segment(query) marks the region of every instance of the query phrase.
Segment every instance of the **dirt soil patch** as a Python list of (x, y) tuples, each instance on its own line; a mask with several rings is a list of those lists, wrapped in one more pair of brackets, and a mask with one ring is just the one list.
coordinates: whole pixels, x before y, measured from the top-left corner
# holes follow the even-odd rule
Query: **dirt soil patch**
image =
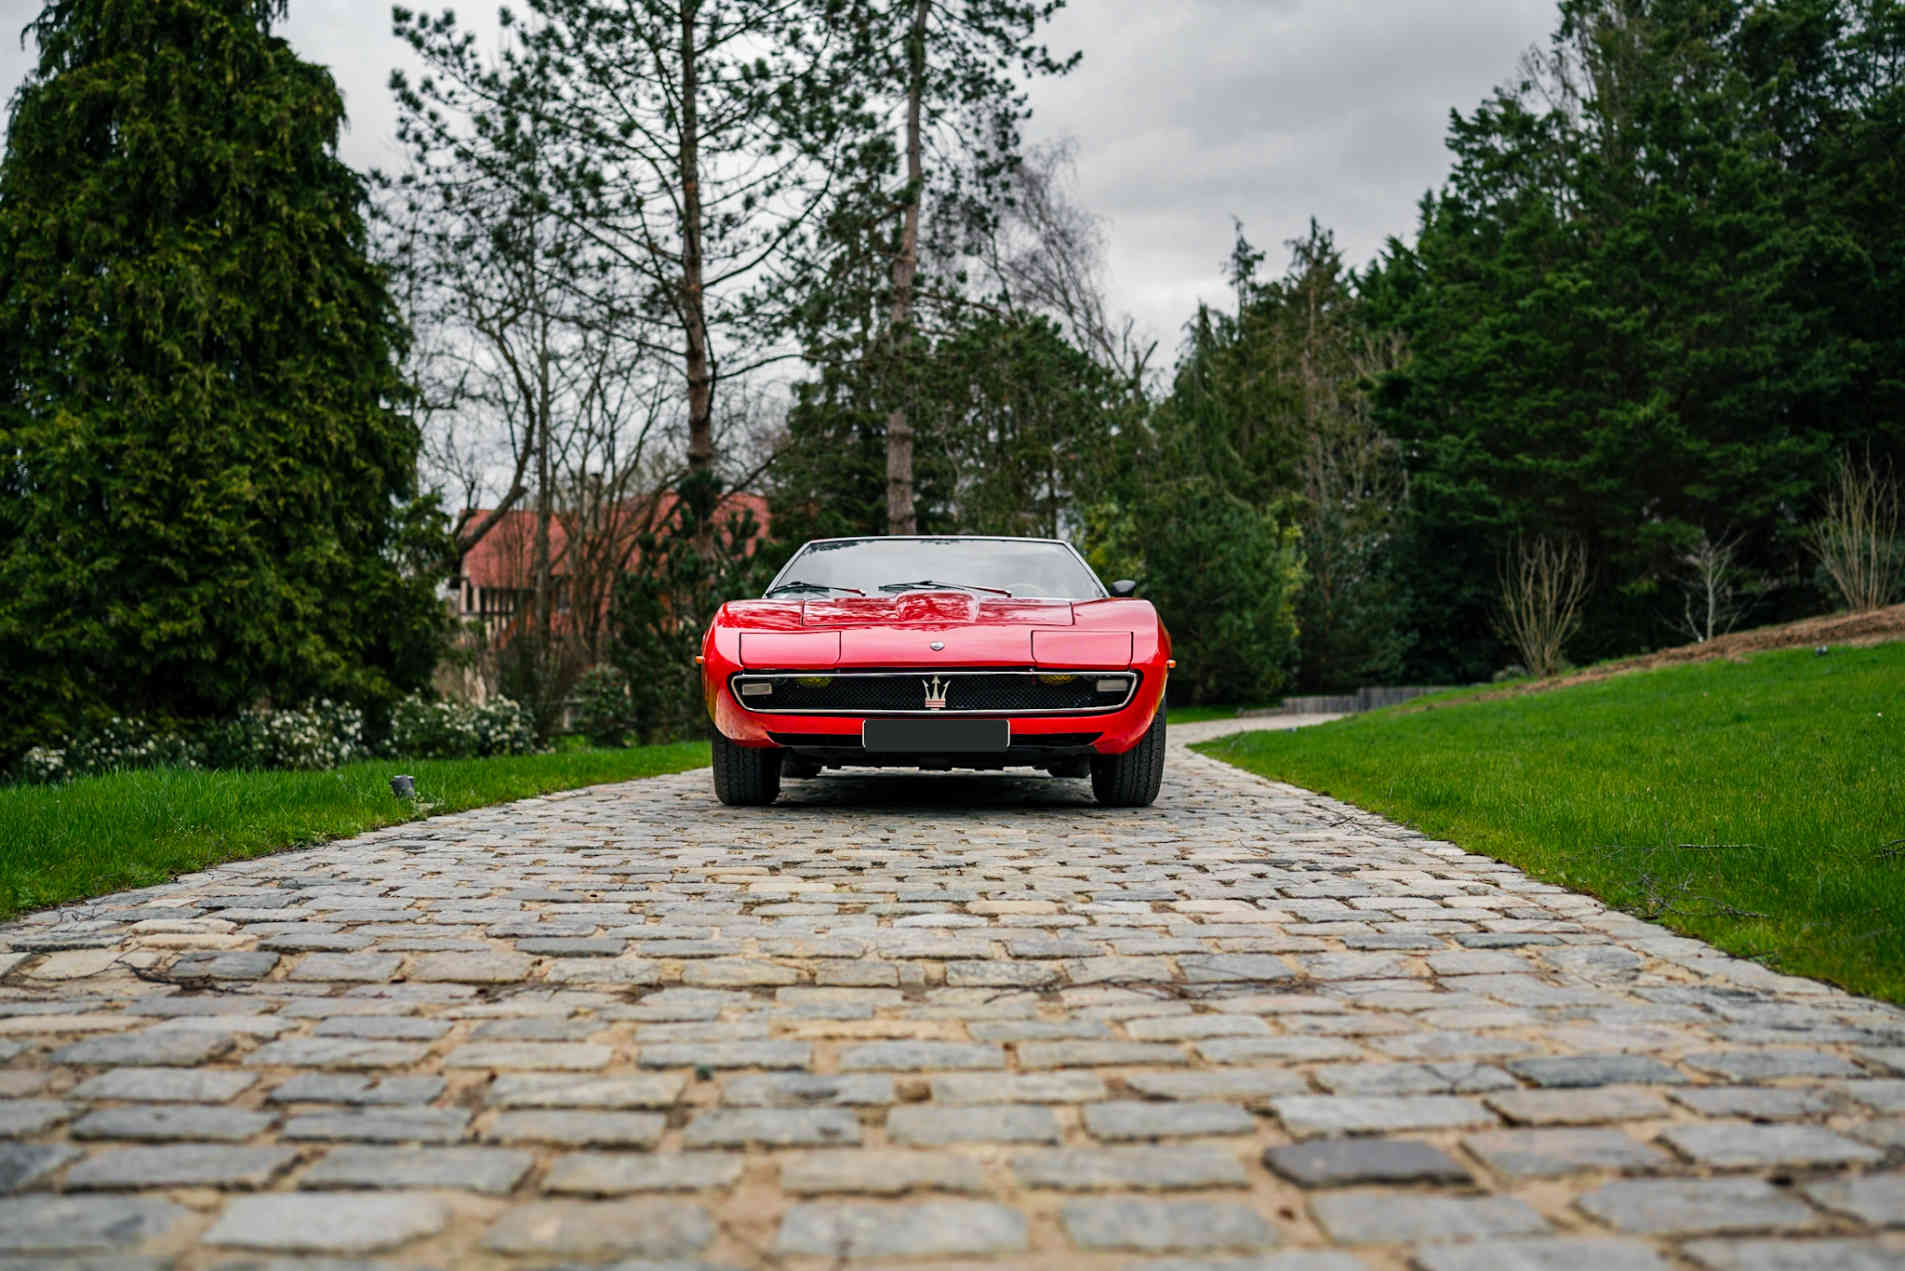
[(1905, 639), (1905, 603), (1863, 613), (1843, 613), (1723, 635), (1706, 642), (1679, 646), (1578, 670), (1543, 680), (1491, 689), (1447, 703), (1426, 703), (1412, 709), (1426, 710), (1471, 701), (1497, 699), (1553, 690), (1621, 675), (1675, 665), (1723, 659), (1740, 661), (1755, 653), (1792, 648), (1870, 645)]

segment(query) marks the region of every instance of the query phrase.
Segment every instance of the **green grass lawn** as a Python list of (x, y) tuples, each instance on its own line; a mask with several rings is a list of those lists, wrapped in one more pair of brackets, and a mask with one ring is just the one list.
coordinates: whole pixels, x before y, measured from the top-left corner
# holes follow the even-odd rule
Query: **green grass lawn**
[(1863, 993), (1905, 1003), (1905, 643), (1816, 654), (1802, 650), (1639, 673), (1540, 694), (1412, 711), (1406, 706), (1292, 732), (1243, 734), (1204, 744), (1200, 750), (1255, 772), (1333, 796), (1498, 859), (1787, 972), (1822, 978)]
[(568, 750), (554, 754), (462, 760), (379, 760), (354, 763), (330, 772), (207, 772), (155, 768), (86, 778), (59, 786), (0, 786), (0, 917), (121, 889), (150, 885), (212, 864), (342, 837), (426, 815), (393, 798), (387, 780), (399, 772), (415, 776), (419, 802), (430, 813), (453, 812), (572, 788), (692, 769), (709, 763), (709, 746), (703, 741), (617, 750)]

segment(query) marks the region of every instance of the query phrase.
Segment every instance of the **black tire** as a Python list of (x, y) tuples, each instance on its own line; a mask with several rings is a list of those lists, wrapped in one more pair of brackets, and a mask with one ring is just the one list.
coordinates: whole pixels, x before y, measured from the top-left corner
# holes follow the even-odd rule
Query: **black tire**
[(1094, 757), (1091, 761), (1091, 779), (1094, 794), (1100, 804), (1116, 807), (1143, 807), (1153, 804), (1160, 791), (1165, 755), (1166, 723), (1164, 710), (1160, 707), (1142, 740), (1130, 750), (1122, 754)]
[(713, 766), (715, 793), (722, 804), (733, 806), (763, 806), (773, 803), (780, 791), (782, 753), (779, 749), (742, 747), (716, 731), (713, 740)]

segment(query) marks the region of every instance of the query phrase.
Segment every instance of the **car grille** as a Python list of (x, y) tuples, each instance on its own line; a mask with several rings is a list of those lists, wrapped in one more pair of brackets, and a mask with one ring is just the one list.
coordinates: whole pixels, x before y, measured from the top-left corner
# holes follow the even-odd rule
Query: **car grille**
[[(737, 701), (752, 712), (790, 714), (971, 714), (1086, 713), (1115, 711), (1130, 702), (1139, 678), (1132, 672), (1074, 671), (1019, 672), (937, 672), (930, 670), (835, 674), (817, 673), (737, 674), (730, 685)], [(769, 692), (747, 692), (749, 685), (768, 685)], [(943, 700), (944, 706), (928, 707), (928, 699)]]

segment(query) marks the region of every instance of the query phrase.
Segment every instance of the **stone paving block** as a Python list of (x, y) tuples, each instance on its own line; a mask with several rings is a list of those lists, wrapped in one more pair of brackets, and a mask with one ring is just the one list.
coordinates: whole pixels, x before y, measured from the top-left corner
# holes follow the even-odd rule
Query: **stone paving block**
[(1670, 1271), (1671, 1264), (1653, 1247), (1636, 1241), (1599, 1237), (1565, 1237), (1548, 1239), (1483, 1240), (1475, 1243), (1424, 1246), (1412, 1252), (1413, 1265), (1421, 1271)]
[(1146, 1146), (1062, 1149), (1017, 1154), (1010, 1159), (1012, 1173), (1026, 1186), (1071, 1190), (1122, 1188), (1157, 1190), (1175, 1190), (1246, 1185), (1247, 1174), (1234, 1152), (1219, 1148)]
[(1905, 1113), (1905, 1080), (1884, 1079), (1855, 1081), (1842, 1083), (1837, 1087), (1839, 1091), (1863, 1105), (1876, 1111), (1885, 1112)]
[(202, 978), (214, 980), (253, 981), (266, 979), (281, 960), (280, 954), (262, 950), (195, 953), (183, 954), (172, 963), (168, 970), (171, 975), (182, 978)]
[(957, 987), (1011, 987), (1031, 989), (1046, 988), (1059, 983), (1061, 976), (1058, 967), (1037, 962), (1018, 962), (998, 960), (950, 962), (945, 964), (946, 984)]
[(936, 1102), (948, 1104), (1032, 1103), (1078, 1103), (1104, 1099), (1108, 1091), (1101, 1076), (1087, 1072), (1000, 1073), (957, 1073), (932, 1076), (931, 1095)]
[(1514, 1178), (1557, 1176), (1588, 1171), (1647, 1172), (1670, 1168), (1674, 1161), (1667, 1154), (1617, 1129), (1577, 1128), (1546, 1128), (1497, 1131), (1468, 1135), (1462, 1139), (1462, 1147), (1495, 1172)]
[(308, 954), (297, 961), (285, 978), (295, 981), (380, 982), (388, 981), (403, 962), (401, 955), (376, 953), (320, 953)]
[(421, 1063), (430, 1050), (428, 1044), (309, 1037), (283, 1039), (261, 1047), (244, 1058), (243, 1062), (254, 1067), (302, 1067), (328, 1069), (364, 1069), (408, 1067)]
[(1817, 1204), (1836, 1213), (1846, 1214), (1876, 1227), (1905, 1227), (1905, 1173), (1890, 1173), (1826, 1180), (1803, 1185), (1801, 1190)]
[(85, 1159), (68, 1171), (63, 1185), (69, 1190), (183, 1187), (256, 1188), (263, 1187), (299, 1157), (295, 1147), (251, 1147), (182, 1142), (161, 1147), (137, 1147), (112, 1149)]
[(1181, 1046), (1167, 1043), (1073, 1040), (1069, 1041), (1022, 1043), (1016, 1047), (1020, 1068), (1027, 1070), (1104, 1066), (1182, 1065), (1188, 1063), (1188, 1055)]
[(1265, 1149), (1262, 1157), (1267, 1168), (1307, 1188), (1387, 1183), (1465, 1183), (1471, 1180), (1468, 1170), (1440, 1149), (1428, 1143), (1405, 1139), (1372, 1138), (1319, 1140)]
[(1672, 1115), (1671, 1110), (1661, 1093), (1646, 1089), (1608, 1087), (1602, 1088), (1568, 1089), (1504, 1092), (1487, 1095), (1483, 1101), (1511, 1122), (1535, 1125), (1583, 1125), (1614, 1121), (1664, 1119)]
[(80, 1110), (58, 1100), (46, 1099), (0, 1099), (0, 1137), (22, 1137), (44, 1131), (67, 1120)]
[(880, 1074), (860, 1074), (837, 1076), (824, 1076), (802, 1073), (757, 1073), (728, 1077), (723, 1086), (721, 1100), (725, 1105), (781, 1107), (886, 1105), (896, 1101), (894, 1078)]
[(1348, 1134), (1371, 1134), (1418, 1130), (1464, 1128), (1494, 1124), (1497, 1118), (1478, 1101), (1462, 1097), (1433, 1095), (1400, 1097), (1291, 1095), (1272, 1099), (1271, 1106), (1290, 1134), (1299, 1138)]
[(338, 1016), (322, 1020), (312, 1032), (318, 1037), (344, 1037), (377, 1040), (420, 1041), (435, 1041), (451, 1031), (450, 1021), (400, 1016)]
[(84, 1099), (159, 1102), (215, 1103), (228, 1101), (257, 1082), (257, 1074), (242, 1071), (167, 1067), (123, 1067), (104, 1071), (79, 1084), (71, 1093), (71, 1097)]
[(1203, 954), (1181, 956), (1177, 961), (1188, 983), (1271, 983), (1298, 978), (1299, 973), (1287, 960), (1272, 954)]
[(551, 1073), (500, 1073), (486, 1090), (486, 1102), (499, 1107), (653, 1108), (673, 1106), (686, 1084), (686, 1076), (678, 1074), (641, 1074), (619, 1077), (599, 1077)]
[(656, 1113), (609, 1111), (597, 1109), (533, 1109), (498, 1113), (483, 1134), (484, 1139), (500, 1142), (537, 1142), (576, 1146), (606, 1146), (652, 1148), (657, 1145), (666, 1123), (665, 1117)]
[(75, 1139), (198, 1140), (233, 1142), (245, 1140), (273, 1126), (278, 1118), (271, 1114), (224, 1106), (175, 1104), (171, 1105), (126, 1105), (96, 1109), (72, 1124), (70, 1132)]
[(1483, 1092), (1518, 1088), (1515, 1079), (1494, 1066), (1450, 1060), (1439, 1063), (1375, 1063), (1323, 1065), (1314, 1071), (1315, 1082), (1334, 1094), (1400, 1095)]
[(1761, 1087), (1681, 1087), (1668, 1092), (1674, 1101), (1704, 1116), (1740, 1118), (1758, 1121), (1796, 1120), (1825, 1117), (1833, 1111), (1835, 1102), (1829, 1091), (1817, 1088)]
[(930, 1041), (895, 1041), (873, 1043), (844, 1047), (840, 1055), (840, 1069), (845, 1072), (893, 1070), (906, 1071), (937, 1069), (999, 1069), (1005, 1066), (1004, 1050), (997, 1045)]
[(232, 1200), (204, 1238), (205, 1243), (284, 1252), (363, 1253), (392, 1249), (441, 1231), (449, 1221), (449, 1210), (439, 1199), (420, 1195), (370, 1195), (285, 1193), (242, 1197)]
[(472, 1114), (468, 1109), (407, 1106), (350, 1107), (289, 1118), (281, 1132), (283, 1138), (294, 1141), (326, 1141), (453, 1143), (463, 1138)]
[(624, 1152), (574, 1152), (559, 1157), (550, 1165), (542, 1184), (544, 1191), (560, 1194), (621, 1195), (638, 1192), (690, 1191), (729, 1186), (740, 1179), (745, 1159), (742, 1154), (726, 1152), (693, 1152), (638, 1155)]
[(955, 1154), (912, 1151), (830, 1151), (800, 1153), (779, 1158), (780, 1184), (784, 1190), (798, 1194), (847, 1193), (894, 1195), (916, 1190), (934, 1190), (981, 1194), (989, 1189), (982, 1163), (970, 1157)]
[(729, 1108), (697, 1113), (685, 1128), (682, 1141), (685, 1147), (738, 1147), (753, 1143), (771, 1146), (799, 1146), (832, 1145), (861, 1142), (861, 1127), (853, 1110), (838, 1108)]
[(190, 1066), (204, 1063), (233, 1049), (234, 1039), (228, 1035), (146, 1029), (139, 1032), (89, 1038), (54, 1051), (51, 1057), (55, 1063), (78, 1065)]
[(1134, 1041), (1177, 1041), (1237, 1037), (1262, 1037), (1271, 1034), (1270, 1026), (1260, 1018), (1246, 1015), (1205, 1014), (1201, 1015), (1153, 1017), (1130, 1020), (1125, 1025), (1125, 1031)]
[(549, 1200), (516, 1206), (492, 1224), (483, 1246), (504, 1254), (530, 1254), (552, 1258), (622, 1254), (636, 1258), (687, 1258), (702, 1251), (714, 1238), (714, 1221), (704, 1207), (675, 1200)]
[[(70, 1254), (129, 1249), (171, 1233), (191, 1216), (188, 1210), (158, 1197), (31, 1195), (0, 1198), (0, 1254)], [(52, 1265), (71, 1266), (64, 1257)]]
[(1353, 1042), (1339, 1038), (1306, 1036), (1222, 1038), (1198, 1042), (1193, 1046), (1198, 1056), (1207, 1062), (1218, 1064), (1251, 1063), (1267, 1060), (1289, 1061), (1294, 1063), (1361, 1058), (1362, 1049)]
[(447, 1086), (445, 1079), (438, 1076), (388, 1076), (381, 1078), (333, 1073), (301, 1073), (282, 1081), (266, 1096), (269, 1103), (329, 1103), (373, 1106), (426, 1104), (438, 1097)]
[(1452, 1197), (1386, 1190), (1325, 1192), (1312, 1197), (1310, 1207), (1319, 1225), (1333, 1238), (1344, 1243), (1406, 1243), (1485, 1239), (1542, 1234), (1551, 1229), (1542, 1215), (1518, 1199), (1500, 1196)]
[(528, 980), (536, 959), (524, 954), (491, 950), (482, 953), (446, 952), (420, 955), (412, 959), (406, 973), (408, 980), (418, 982), (443, 982), (477, 984), (513, 984)]
[(1127, 1249), (1148, 1252), (1185, 1249), (1258, 1248), (1277, 1243), (1277, 1233), (1250, 1205), (1196, 1200), (1164, 1200), (1141, 1197), (1109, 1197), (1068, 1201), (1060, 1209), (1060, 1221), (1073, 1242), (1086, 1249)]
[(682, 1068), (687, 1067), (796, 1069), (812, 1066), (812, 1046), (804, 1041), (761, 1041), (651, 1044), (643, 1043), (638, 1046), (638, 1063), (645, 1068)]
[(712, 958), (690, 962), (683, 970), (683, 983), (691, 986), (708, 987), (746, 987), (791, 985), (800, 983), (803, 977), (798, 968), (777, 962), (737, 958)]
[(1799, 1239), (1749, 1240), (1706, 1239), (1688, 1242), (1681, 1248), (1694, 1264), (1709, 1271), (1898, 1271), (1905, 1266), (1905, 1251), (1870, 1240), (1830, 1239)]
[(1764, 1048), (1765, 1049), (1698, 1052), (1685, 1056), (1684, 1062), (1695, 1069), (1739, 1082), (1751, 1082), (1793, 1077), (1854, 1077), (1862, 1075), (1860, 1069), (1849, 1061), (1831, 1052)]
[(595, 1070), (607, 1066), (613, 1056), (612, 1046), (578, 1043), (493, 1042), (489, 1043), (468, 1043), (451, 1050), (444, 1060), (445, 1068), (484, 1068), (502, 1070), (549, 1070), (580, 1071)]
[(1013, 1252), (1027, 1248), (1028, 1230), (1024, 1216), (1002, 1205), (969, 1201), (927, 1201), (904, 1204), (833, 1203), (806, 1202), (794, 1205), (784, 1215), (776, 1242), (776, 1252), (785, 1255), (809, 1254), (835, 1258), (916, 1257)]
[(80, 1149), (63, 1144), (34, 1144), (0, 1140), (0, 1195), (25, 1190), (47, 1179), (62, 1166), (81, 1155)]
[(512, 1191), (534, 1164), (534, 1155), (527, 1151), (480, 1147), (429, 1147), (346, 1146), (333, 1149), (303, 1173), (298, 1186), (307, 1189), (336, 1189), (443, 1188), (501, 1195)]
[(1085, 1130), (1098, 1139), (1117, 1140), (1244, 1134), (1253, 1134), (1257, 1128), (1257, 1119), (1236, 1104), (1217, 1102), (1176, 1102), (1110, 1101), (1085, 1105), (1081, 1110)]
[(1505, 1065), (1510, 1071), (1540, 1087), (1553, 1088), (1594, 1087), (1612, 1085), (1660, 1085), (1686, 1083), (1688, 1078), (1660, 1060), (1645, 1056), (1616, 1053), (1612, 1054), (1545, 1057), (1514, 1060)]
[(935, 1146), (964, 1142), (1009, 1142), (1058, 1143), (1062, 1137), (1059, 1124), (1052, 1110), (1031, 1104), (1001, 1104), (947, 1107), (932, 1105), (904, 1105), (893, 1108), (886, 1118), (887, 1136), (896, 1143)]
[(1699, 1234), (1809, 1228), (1819, 1223), (1818, 1215), (1798, 1198), (1758, 1178), (1739, 1177), (1711, 1179), (1658, 1179), (1612, 1182), (1576, 1199), (1578, 1209), (1618, 1230), (1643, 1234)]
[(1773, 1125), (1730, 1122), (1671, 1125), (1659, 1137), (1692, 1163), (1719, 1168), (1781, 1166), (1867, 1164), (1881, 1160), (1883, 1153), (1821, 1127), (1804, 1125)]

